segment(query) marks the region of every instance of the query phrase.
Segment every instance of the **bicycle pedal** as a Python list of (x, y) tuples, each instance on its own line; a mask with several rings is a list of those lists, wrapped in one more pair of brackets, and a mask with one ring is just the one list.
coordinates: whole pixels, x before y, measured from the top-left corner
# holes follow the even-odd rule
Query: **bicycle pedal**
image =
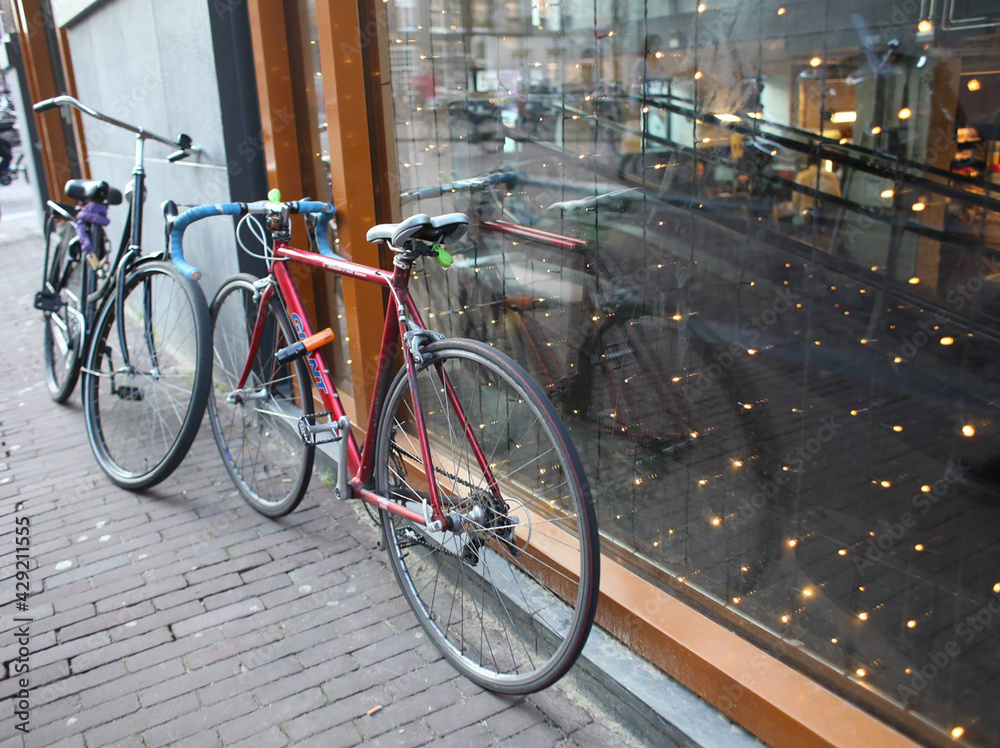
[(136, 386), (126, 385), (115, 388), (114, 392), (120, 399), (130, 401), (139, 402), (144, 399), (142, 389)]
[[(305, 445), (312, 446), (341, 441), (343, 428), (340, 421), (334, 420), (334, 414), (330, 411), (303, 415), (298, 420), (298, 432)], [(323, 418), (329, 418), (328, 422), (324, 423), (316, 422)]]
[(35, 294), (34, 301), (34, 308), (42, 311), (54, 313), (59, 311), (62, 305), (61, 297), (56, 293), (49, 291), (40, 291)]

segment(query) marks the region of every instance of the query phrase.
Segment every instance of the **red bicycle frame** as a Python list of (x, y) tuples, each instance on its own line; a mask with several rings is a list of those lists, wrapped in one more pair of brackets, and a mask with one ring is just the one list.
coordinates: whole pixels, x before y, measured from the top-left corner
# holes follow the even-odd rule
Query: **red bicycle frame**
[[(268, 306), (272, 302), (276, 287), (300, 339), (310, 337), (314, 332), (291, 274), (284, 265), (286, 260), (383, 286), (391, 290), (385, 321), (376, 376), (376, 387), (370, 404), (363, 446), (359, 448), (352, 431), (348, 428), (343, 438), (347, 439), (347, 465), (339, 465), (337, 469), (349, 471), (349, 484), (355, 496), (377, 507), (423, 525), (429, 524), (425, 516), (370, 490), (375, 467), (374, 460), (375, 436), (383, 402), (391, 381), (396, 352), (402, 349), (410, 385), (413, 413), (428, 486), (431, 523), (440, 522), (442, 528), (448, 526), (448, 518), (444, 513), (436, 481), (432, 478), (434, 469), (416, 383), (416, 367), (410, 349), (399, 344), (407, 331), (413, 329), (408, 321), (422, 330), (426, 328), (408, 290), (410, 267), (393, 266), (392, 273), (364, 265), (297, 249), (285, 242), (276, 239), (268, 273), (276, 282), (263, 290), (251, 339), (249, 355), (236, 389), (243, 388), (260, 345)], [(321, 352), (318, 348), (308, 355), (310, 373), (326, 409), (335, 421), (345, 416), (344, 409)], [(491, 491), (499, 498), (499, 490), (486, 456), (480, 446), (460, 404), (448, 375), (439, 368), (438, 374)]]

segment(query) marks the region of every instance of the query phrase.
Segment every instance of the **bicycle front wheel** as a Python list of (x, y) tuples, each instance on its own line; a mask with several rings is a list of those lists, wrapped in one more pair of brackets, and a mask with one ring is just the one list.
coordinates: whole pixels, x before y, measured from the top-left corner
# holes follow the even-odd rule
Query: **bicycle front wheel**
[[(148, 262), (130, 271), (123, 286), (110, 296), (99, 313), (84, 379), (84, 407), (88, 437), (98, 464), (115, 484), (134, 490), (146, 489), (162, 481), (179, 465), (194, 440), (205, 409), (211, 375), (211, 340), (207, 306), (199, 286), (181, 275), (170, 262)], [(119, 326), (117, 295), (123, 296), (123, 312)]]
[[(466, 677), (489, 690), (513, 694), (531, 693), (553, 684), (572, 666), (582, 649), (594, 620), (599, 586), (599, 551), (595, 512), (581, 462), (566, 429), (538, 385), (512, 360), (485, 344), (469, 340), (445, 340), (422, 349), (428, 360), (417, 371), (415, 392), (403, 368), (390, 387), (376, 437), (376, 488), (379, 493), (420, 513), (433, 479), (452, 529), (437, 533), (383, 509), (381, 526), (393, 570), (416, 617), (440, 651)], [(426, 471), (414, 411), (418, 402), (423, 417), (434, 471)]]
[(91, 276), (80, 256), (73, 257), (71, 245), (76, 233), (74, 224), (49, 215), (46, 239), (50, 248), (49, 266), (46, 270), (43, 293), (58, 295), (59, 310), (44, 312), (43, 329), (43, 348), (46, 382), (52, 399), (57, 403), (64, 403), (71, 395), (77, 383), (82, 363), (82, 350), (85, 331), (85, 315), (88, 295), (92, 290)]
[(250, 345), (259, 310), (259, 296), (254, 287), (253, 276), (242, 275), (226, 280), (212, 303), (213, 337), (213, 382), (208, 404), (210, 424), (224, 464), (240, 494), (254, 509), (269, 517), (283, 516), (296, 508), (307, 490), (314, 461), (315, 446), (305, 444), (298, 432), (299, 419), (314, 412), (308, 370), (303, 358), (281, 365), (275, 358), (275, 353), (298, 339), (279, 300), (273, 296), (266, 308), (258, 349), (252, 359), (245, 385), (237, 391), (241, 374), (250, 357)]

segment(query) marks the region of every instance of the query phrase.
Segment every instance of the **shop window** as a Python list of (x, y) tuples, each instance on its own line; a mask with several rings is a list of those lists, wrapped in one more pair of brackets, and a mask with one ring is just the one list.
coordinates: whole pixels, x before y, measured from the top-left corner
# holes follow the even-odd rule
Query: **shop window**
[(545, 386), (584, 456), (597, 503), (604, 550), (651, 581), (745, 624), (741, 629), (764, 643), (780, 640), (815, 677), (849, 695), (880, 693), (879, 712), (904, 726), (924, 719), (971, 744), (993, 745), (1000, 726), (994, 705), (1000, 669), (1000, 568), (996, 527), (1000, 520), (1000, 179), (1000, 35), (997, 14), (961, 15), (958, 0), (928, 19), (917, 12), (927, 4), (795, 2), (581, 2), (420, 0), (387, 10), (401, 207), (404, 213), (466, 211), (474, 221), (450, 271), (428, 266), (412, 286), (429, 324), (444, 333), (486, 339), (516, 358)]

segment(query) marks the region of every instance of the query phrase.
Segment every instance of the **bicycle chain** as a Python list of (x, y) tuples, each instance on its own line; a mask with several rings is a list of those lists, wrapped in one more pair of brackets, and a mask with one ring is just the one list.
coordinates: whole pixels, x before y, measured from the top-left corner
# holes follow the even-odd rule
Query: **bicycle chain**
[[(479, 491), (478, 487), (463, 479), (436, 466), (434, 468), (435, 473), (440, 474), (468, 488), (473, 491)], [(423, 461), (419, 457), (413, 454), (394, 443), (391, 447), (403, 455), (415, 461)]]

